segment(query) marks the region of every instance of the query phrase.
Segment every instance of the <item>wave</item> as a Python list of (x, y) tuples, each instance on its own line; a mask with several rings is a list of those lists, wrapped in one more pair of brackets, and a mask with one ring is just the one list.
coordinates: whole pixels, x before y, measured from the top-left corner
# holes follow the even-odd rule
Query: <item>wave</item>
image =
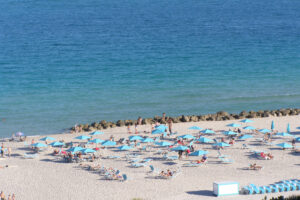
[(259, 100), (279, 98), (288, 98), (292, 97), (295, 98), (299, 97), (300, 99), (300, 94), (296, 93), (294, 94), (282, 94), (266, 95), (262, 95), (246, 96), (240, 96), (224, 98), (220, 98), (218, 99), (224, 101), (241, 100)]

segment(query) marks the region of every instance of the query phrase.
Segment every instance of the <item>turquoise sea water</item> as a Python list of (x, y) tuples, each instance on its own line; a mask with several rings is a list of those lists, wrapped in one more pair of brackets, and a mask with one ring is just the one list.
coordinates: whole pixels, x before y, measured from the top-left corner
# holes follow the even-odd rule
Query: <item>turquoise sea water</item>
[(237, 112), (244, 110), (275, 109), (285, 107), (300, 107), (300, 0), (249, 1), (230, 0), (226, 1), (208, 0), (197, 1), (161, 0), (127, 0), (123, 1), (81, 0), (40, 1), (26, 0), (9, 0), (1, 2), (0, 9), (0, 118), (5, 120), (0, 121), (0, 136), (7, 136), (16, 131), (22, 131), (29, 135), (55, 133), (72, 126), (76, 123), (88, 123), (102, 120), (135, 119), (139, 116), (150, 117), (165, 112), (169, 115), (192, 114), (202, 114), (225, 110), (231, 112)]

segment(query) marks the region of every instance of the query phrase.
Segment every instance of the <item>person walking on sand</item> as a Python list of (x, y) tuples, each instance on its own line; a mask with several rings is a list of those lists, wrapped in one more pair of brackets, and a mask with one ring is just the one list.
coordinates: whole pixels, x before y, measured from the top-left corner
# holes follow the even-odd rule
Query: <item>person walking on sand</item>
[(169, 118), (168, 121), (169, 132), (171, 135), (172, 131), (173, 122), (171, 118)]
[(136, 122), (135, 125), (135, 134), (138, 134), (138, 129), (137, 128), (138, 124)]
[(10, 146), (9, 148), (8, 146), (8, 156), (10, 159), (11, 155), (11, 151), (12, 151)]
[(131, 134), (130, 124), (129, 126), (128, 124), (127, 128), (128, 134)]
[(166, 122), (166, 113), (163, 113), (162, 118), (161, 122), (162, 120), (162, 123), (164, 123)]

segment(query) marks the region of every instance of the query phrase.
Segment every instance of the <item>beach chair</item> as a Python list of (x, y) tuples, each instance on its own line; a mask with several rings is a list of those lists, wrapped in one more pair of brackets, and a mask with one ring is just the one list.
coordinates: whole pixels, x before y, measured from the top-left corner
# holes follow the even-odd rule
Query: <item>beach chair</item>
[(148, 163), (153, 160), (151, 159), (145, 159), (140, 162), (144, 163)]
[(261, 194), (265, 194), (266, 192), (266, 190), (264, 186), (257, 187), (260, 189)]
[(171, 161), (178, 160), (178, 156), (166, 156), (166, 160)]
[(227, 158), (218, 158), (220, 159), (222, 163), (229, 164), (230, 164), (234, 162), (234, 160)]
[(279, 191), (277, 187), (273, 185), (271, 185), (267, 187), (271, 188), (273, 193), (278, 193)]
[(135, 168), (144, 167), (148, 165), (144, 163), (143, 163), (134, 163), (130, 165)]
[(23, 157), (26, 159), (33, 159), (38, 157), (38, 154), (30, 154), (24, 153)]
[(242, 149), (249, 149), (248, 145), (246, 144), (242, 144)]
[(243, 188), (243, 193), (246, 194), (252, 195), (254, 191), (253, 190), (251, 187), (247, 186), (246, 186), (244, 187)]
[(283, 185), (281, 184), (274, 184), (276, 188), (277, 187), (279, 192), (284, 192), (285, 189)]
[(128, 180), (128, 178), (126, 174), (122, 174), (123, 180), (122, 181), (124, 182)]
[(119, 156), (108, 156), (105, 158), (110, 159), (119, 159), (121, 157)]
[(268, 193), (272, 193), (272, 188), (268, 186), (263, 186), (261, 187), (265, 187), (264, 188), (267, 194)]
[(260, 190), (256, 185), (252, 184), (248, 185), (251, 187), (252, 187), (253, 191), (254, 189), (255, 194), (260, 194), (261, 191)]
[(291, 180), (292, 181), (289, 181), (295, 185), (297, 190), (300, 190), (300, 182), (297, 180)]
[(186, 163), (182, 165), (185, 167), (198, 167), (204, 164), (202, 163)]

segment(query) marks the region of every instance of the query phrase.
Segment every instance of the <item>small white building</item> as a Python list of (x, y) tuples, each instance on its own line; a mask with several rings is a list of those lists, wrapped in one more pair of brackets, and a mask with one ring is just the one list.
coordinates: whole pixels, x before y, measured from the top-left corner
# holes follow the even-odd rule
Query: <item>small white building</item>
[(239, 193), (239, 183), (237, 182), (214, 182), (213, 185), (213, 193), (217, 196), (238, 195)]

